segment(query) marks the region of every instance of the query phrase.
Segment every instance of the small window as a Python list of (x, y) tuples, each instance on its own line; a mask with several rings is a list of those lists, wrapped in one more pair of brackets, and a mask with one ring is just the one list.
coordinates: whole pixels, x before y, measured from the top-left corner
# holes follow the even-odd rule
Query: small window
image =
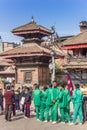
[(24, 82), (27, 83), (31, 83), (32, 81), (32, 72), (31, 71), (29, 72), (25, 72), (24, 75)]

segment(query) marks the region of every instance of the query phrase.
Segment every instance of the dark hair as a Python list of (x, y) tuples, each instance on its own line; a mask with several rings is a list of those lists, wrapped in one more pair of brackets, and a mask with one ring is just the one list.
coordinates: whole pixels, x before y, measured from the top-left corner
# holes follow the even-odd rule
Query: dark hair
[(75, 87), (78, 88), (81, 86), (79, 84), (75, 84)]
[(50, 83), (49, 88), (52, 88), (52, 84), (51, 85)]
[(47, 86), (44, 86), (43, 89), (45, 92), (47, 88)]
[(57, 82), (58, 81), (54, 80), (53, 83)]
[(9, 90), (11, 89), (11, 87), (8, 83), (8, 85), (6, 85), (6, 89)]
[(62, 88), (65, 88), (66, 84), (65, 86), (65, 83), (61, 82), (60, 85)]
[(29, 87), (25, 86), (25, 88), (28, 92), (29, 91)]
[(39, 84), (36, 84), (35, 86), (35, 90), (37, 88), (39, 88)]

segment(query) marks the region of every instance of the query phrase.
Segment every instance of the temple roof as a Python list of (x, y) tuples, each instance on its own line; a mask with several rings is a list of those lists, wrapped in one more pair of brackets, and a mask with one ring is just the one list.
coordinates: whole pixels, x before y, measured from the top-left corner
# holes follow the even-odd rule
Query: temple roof
[[(0, 53), (0, 57), (1, 56), (5, 58), (20, 57), (35, 56), (46, 56), (51, 57), (51, 50), (47, 48), (41, 46), (35, 43), (28, 43), (30, 44), (26, 44), (22, 46), (16, 47), (10, 50)], [(59, 57), (57, 58), (62, 57), (64, 57), (65, 53), (56, 46), (55, 48), (54, 46), (54, 49), (56, 53), (56, 58)]]
[(0, 57), (0, 66), (10, 66), (11, 65), (9, 61), (6, 59), (4, 59)]
[(12, 32), (13, 33), (16, 35), (20, 35), (19, 36), (26, 34), (33, 33), (40, 33), (44, 35), (49, 36), (51, 34), (51, 30), (47, 29), (47, 28), (37, 24), (36, 23), (33, 18), (32, 18), (31, 22), (26, 24), (13, 29)]
[(62, 41), (63, 46), (77, 45), (80, 44), (87, 44), (87, 31), (83, 31), (85, 32), (82, 32), (77, 35), (70, 38), (69, 38), (63, 42)]
[(46, 48), (42, 47), (35, 43), (31, 43), (21, 46), (15, 48), (4, 52), (0, 54), (0, 56), (5, 56), (6, 58), (9, 57), (14, 57), (27, 56), (32, 56), (41, 55), (48, 54), (46, 55), (50, 56), (50, 50)]

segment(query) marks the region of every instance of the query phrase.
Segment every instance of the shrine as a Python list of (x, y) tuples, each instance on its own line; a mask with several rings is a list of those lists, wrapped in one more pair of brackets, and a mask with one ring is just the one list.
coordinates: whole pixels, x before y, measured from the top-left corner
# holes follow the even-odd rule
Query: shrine
[(16, 83), (20, 83), (23, 84), (27, 83), (28, 84), (39, 83), (41, 85), (49, 84), (50, 80), (49, 71), (49, 61), (51, 58), (50, 50), (41, 46), (41, 42), (43, 41), (43, 37), (52, 35), (51, 34), (51, 30), (48, 29), (40, 25), (36, 24), (33, 17), (32, 16), (31, 22), (27, 24), (23, 25), (12, 30), (12, 33), (15, 35), (23, 37), (23, 41), (22, 39), (23, 45), (12, 49), (4, 52), (0, 54), (0, 56), (13, 60), (15, 65), (15, 77)]

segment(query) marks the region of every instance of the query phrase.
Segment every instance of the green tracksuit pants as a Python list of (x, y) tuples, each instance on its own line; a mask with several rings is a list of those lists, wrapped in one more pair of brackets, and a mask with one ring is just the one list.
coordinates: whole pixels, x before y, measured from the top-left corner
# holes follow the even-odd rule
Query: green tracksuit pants
[(68, 121), (69, 122), (70, 121), (70, 117), (69, 112), (67, 108), (60, 108), (61, 120), (63, 122)]
[(39, 119), (40, 110), (40, 106), (38, 105), (35, 106), (36, 112), (36, 118)]
[(52, 121), (56, 121), (57, 123), (58, 119), (58, 105), (59, 104), (55, 103), (52, 108)]
[(52, 105), (46, 105), (45, 114), (45, 120), (48, 120), (46, 121), (51, 120), (52, 120)]
[(74, 112), (73, 119), (73, 123), (76, 123), (77, 117), (78, 115), (79, 117), (79, 119), (81, 123), (83, 122), (83, 118), (82, 109), (82, 104), (80, 103), (76, 103), (74, 106)]
[(40, 118), (39, 118), (42, 122), (44, 119), (45, 112), (46, 106), (46, 105), (42, 104), (40, 108)]

